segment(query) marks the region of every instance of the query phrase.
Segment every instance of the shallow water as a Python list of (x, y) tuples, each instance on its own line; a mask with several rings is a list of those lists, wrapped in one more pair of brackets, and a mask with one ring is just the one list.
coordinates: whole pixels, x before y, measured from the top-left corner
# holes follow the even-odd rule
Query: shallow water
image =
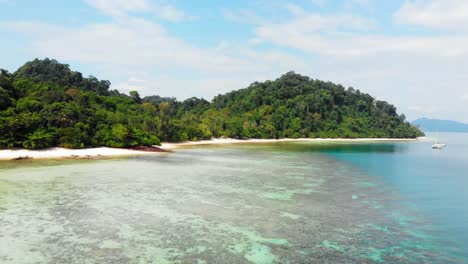
[[(388, 160), (378, 161), (389, 166), (377, 171), (373, 166), (375, 157), (404, 155), (399, 158), (392, 158), (395, 162), (428, 143), (366, 144), (336, 144), (283, 143), (278, 144), (191, 148), (163, 155), (97, 161), (29, 161), (0, 164), (0, 263), (311, 263), (377, 263), (381, 262), (402, 263), (461, 263), (467, 259), (460, 247), (467, 241), (448, 241), (447, 236), (450, 232), (432, 213), (418, 197), (407, 194), (415, 191), (426, 192), (411, 187), (415, 180), (407, 183)], [(461, 229), (466, 231), (466, 225), (460, 221)]]

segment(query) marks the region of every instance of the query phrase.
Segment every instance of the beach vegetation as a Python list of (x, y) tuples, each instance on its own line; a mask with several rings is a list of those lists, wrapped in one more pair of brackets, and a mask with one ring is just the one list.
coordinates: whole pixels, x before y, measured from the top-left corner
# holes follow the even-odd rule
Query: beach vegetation
[(104, 146), (113, 147), (132, 147), (142, 145), (159, 145), (161, 140), (174, 142), (225, 137), (241, 139), (252, 138), (271, 139), (292, 138), (414, 138), (422, 135), (421, 131), (406, 121), (406, 117), (398, 113), (396, 107), (353, 88), (313, 79), (293, 72), (288, 72), (276, 80), (253, 83), (246, 88), (218, 95), (210, 101), (195, 97), (180, 101), (172, 97), (151, 96), (141, 97), (138, 91), (131, 91), (128, 95), (109, 88), (111, 83), (93, 76), (85, 77), (80, 73), (71, 70), (68, 65), (50, 59), (36, 60), (27, 63), (13, 73), (0, 70), (0, 148), (19, 148), (38, 149), (57, 146), (69, 148), (80, 148)]

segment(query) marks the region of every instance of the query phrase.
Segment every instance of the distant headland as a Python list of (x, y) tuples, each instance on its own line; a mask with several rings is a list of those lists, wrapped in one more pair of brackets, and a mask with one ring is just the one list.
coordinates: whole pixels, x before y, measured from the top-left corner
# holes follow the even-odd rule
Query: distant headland
[(468, 124), (463, 123), (455, 121), (449, 120), (432, 119), (426, 118), (421, 118), (412, 122), (412, 124), (419, 127), (422, 131), (429, 132), (467, 132), (468, 134)]

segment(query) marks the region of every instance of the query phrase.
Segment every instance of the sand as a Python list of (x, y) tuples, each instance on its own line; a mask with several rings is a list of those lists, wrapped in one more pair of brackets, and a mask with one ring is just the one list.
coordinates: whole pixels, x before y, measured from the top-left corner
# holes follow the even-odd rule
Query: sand
[(281, 139), (244, 139), (246, 140), (227, 138), (223, 138), (207, 140), (195, 141), (190, 141), (178, 143), (162, 143), (161, 148), (167, 150), (183, 147), (197, 146), (204, 145), (217, 145), (228, 144), (251, 143), (265, 143), (288, 142), (341, 142), (345, 143), (347, 142), (351, 143), (356, 142), (400, 142), (420, 140), (424, 140), (426, 138), (423, 137), (415, 139), (404, 139), (382, 138), (364, 138), (354, 139), (336, 138), (332, 139), (314, 138), (307, 138), (291, 139), (287, 138)]
[(0, 160), (32, 159), (47, 159), (70, 158), (98, 158), (113, 157), (124, 156), (145, 155), (154, 154), (154, 152), (149, 152), (130, 150), (126, 149), (110, 148), (103, 147), (99, 148), (77, 149), (54, 148), (43, 150), (27, 150), (23, 149), (13, 150), (0, 150)]
[[(23, 149), (13, 150), (0, 150), (0, 160), (36, 159), (84, 158), (101, 158), (125, 156), (145, 155), (158, 154), (155, 152), (151, 152), (123, 149), (102, 147), (100, 148), (76, 149), (54, 148), (43, 150), (27, 150)], [(210, 145), (235, 144), (246, 143), (264, 143), (287, 142), (347, 142), (351, 143), (356, 142), (399, 142), (419, 140), (426, 140), (426, 138), (410, 139), (374, 138), (344, 139), (345, 138), (329, 139), (313, 139), (309, 138), (289, 139), (248, 139), (244, 140), (227, 138), (219, 138), (217, 139), (196, 141), (192, 141), (177, 143), (162, 143), (162, 146), (158, 146), (163, 150), (170, 150), (183, 147)]]

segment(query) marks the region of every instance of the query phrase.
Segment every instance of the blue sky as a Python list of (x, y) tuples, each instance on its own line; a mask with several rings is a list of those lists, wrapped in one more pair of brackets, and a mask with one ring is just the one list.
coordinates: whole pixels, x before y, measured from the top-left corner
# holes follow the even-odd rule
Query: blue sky
[(411, 120), (421, 116), (452, 119), (468, 122), (468, 0), (299, 0), (295, 1), (257, 0), (245, 1), (119, 0), (0, 0), (0, 67), (13, 71), (30, 59), (50, 57), (71, 65), (73, 69), (111, 81), (113, 87), (122, 91), (139, 90), (142, 95), (158, 94), (164, 96), (174, 96), (183, 99), (194, 96), (210, 99), (215, 95), (248, 86), (251, 82), (277, 78), (290, 70), (315, 78), (351, 86), (394, 104)]

